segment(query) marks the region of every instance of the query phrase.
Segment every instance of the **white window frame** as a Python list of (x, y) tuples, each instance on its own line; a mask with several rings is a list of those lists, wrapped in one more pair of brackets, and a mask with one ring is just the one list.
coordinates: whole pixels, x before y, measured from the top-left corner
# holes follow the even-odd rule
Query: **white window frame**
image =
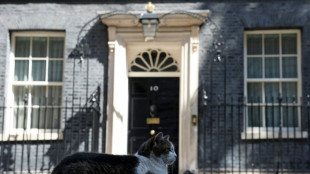
[[(247, 86), (248, 82), (257, 82), (261, 83), (270, 82), (280, 82), (278, 83), (287, 82), (297, 82), (297, 90), (296, 103), (292, 104), (289, 104), (289, 106), (300, 106), (301, 102), (299, 97), (302, 96), (302, 89), (301, 58), (301, 34), (300, 30), (294, 29), (290, 29), (288, 30), (261, 30), (245, 31), (244, 34), (244, 93), (247, 97)], [(241, 135), (241, 139), (275, 139), (279, 138), (279, 127), (270, 128), (266, 127), (265, 112), (265, 106), (270, 104), (265, 104), (265, 92), (263, 87), (262, 90), (262, 102), (259, 104), (252, 104), (246, 100), (246, 108), (244, 111), (244, 131)], [(265, 57), (280, 57), (280, 78), (264, 78), (264, 63)], [(297, 54), (292, 54), (282, 55), (281, 49), (282, 49), (281, 42), (282, 44), (281, 34), (297, 34)], [(262, 55), (247, 55), (247, 34), (262, 34)], [(282, 57), (297, 57), (297, 78), (282, 78)], [(262, 58), (262, 70), (263, 78), (247, 78), (247, 63), (248, 57), (257, 57)], [(264, 50), (264, 34), (279, 34), (279, 54), (273, 55), (265, 55)], [(307, 138), (308, 136), (307, 132), (301, 132), (301, 114), (300, 107), (297, 107), (298, 117), (298, 124), (299, 124), (296, 128), (284, 127), (283, 126), (281, 138)], [(261, 111), (262, 119), (262, 127), (252, 127), (248, 126), (248, 106), (259, 106), (263, 109)], [(282, 106), (285, 107), (287, 103), (282, 103)], [(280, 86), (280, 92), (281, 90), (281, 84)], [(279, 103), (276, 100), (275, 103)], [(278, 106), (277, 104), (273, 106)], [(272, 106), (272, 104), (269, 105)]]
[[(17, 36), (30, 37), (32, 40), (32, 37), (64, 37), (64, 47), (63, 58), (53, 58), (53, 60), (63, 60), (63, 72), (62, 76), (64, 75), (65, 59), (65, 42), (66, 38), (65, 36), (65, 32), (57, 31), (54, 32), (50, 31), (15, 31), (17, 32), (12, 32), (11, 37), (10, 63), (9, 72), (9, 81), (7, 99), (6, 104), (7, 108), (5, 114), (5, 123), (4, 130), (3, 134), (0, 134), (0, 141), (24, 141), (29, 140), (33, 141), (38, 140), (59, 140), (63, 138), (61, 128), (62, 130), (62, 113), (60, 110), (60, 124), (59, 129), (48, 129), (30, 128), (31, 118), (30, 109), (27, 110), (27, 125), (25, 130), (22, 128), (16, 128), (13, 126), (14, 108), (19, 107), (14, 105), (14, 95), (13, 90), (14, 86), (28, 86), (28, 90), (30, 90), (29, 86), (34, 86), (34, 85), (47, 87), (50, 86), (59, 86), (63, 87), (63, 78), (62, 82), (48, 82), (48, 77), (49, 48), (49, 43), (47, 39), (47, 53), (46, 57), (42, 58), (35, 58), (35, 60), (42, 60), (46, 61), (46, 72), (45, 81), (30, 81), (31, 75), (32, 53), (31, 55), (32, 47), (32, 43), (30, 46), (30, 57), (15, 57), (15, 41)], [(28, 81), (15, 81), (14, 77), (15, 69), (15, 60), (29, 60)], [(39, 105), (32, 105), (31, 96), (31, 92), (28, 91), (28, 101), (27, 108), (39, 108)], [(63, 98), (62, 98), (59, 105), (51, 108), (62, 108)], [(63, 96), (63, 88), (61, 94)]]
[[(144, 44), (139, 46), (140, 52), (137, 54), (137, 52), (129, 51), (127, 56), (128, 76), (131, 77), (179, 77), (180, 75), (181, 60), (180, 49), (181, 47), (179, 43), (171, 43), (171, 44), (164, 47), (164, 48), (168, 48), (169, 51), (166, 51), (166, 49), (159, 49), (153, 48), (151, 49), (148, 45)], [(174, 65), (178, 67), (176, 71), (168, 71), (150, 72), (146, 70), (147, 71), (135, 71), (131, 70), (131, 67), (138, 64), (134, 62), (137, 57), (139, 57), (138, 55), (144, 53), (149, 53), (149, 56), (151, 56), (150, 50), (154, 50), (159, 52), (157, 53), (165, 52), (168, 56), (168, 54), (171, 55), (166, 57), (170, 57), (175, 61), (170, 65)], [(128, 43), (128, 47), (135, 47), (132, 45), (137, 45), (137, 43)], [(157, 67), (151, 62), (152, 65), (148, 65), (151, 67), (160, 68), (158, 67)], [(147, 63), (145, 59), (144, 58), (143, 60), (146, 65)], [(176, 45), (174, 46), (169, 46), (171, 45)], [(141, 58), (144, 56), (140, 56)], [(135, 50), (137, 49), (136, 47)]]

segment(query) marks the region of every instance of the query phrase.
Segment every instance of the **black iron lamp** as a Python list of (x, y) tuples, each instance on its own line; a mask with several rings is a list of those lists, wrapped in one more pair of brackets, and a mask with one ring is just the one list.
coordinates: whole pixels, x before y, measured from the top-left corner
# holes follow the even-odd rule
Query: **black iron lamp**
[(139, 22), (142, 24), (143, 34), (145, 38), (145, 41), (153, 41), (156, 36), (158, 30), (159, 18), (157, 15), (157, 14), (152, 13), (155, 7), (150, 1), (146, 7), (147, 13), (141, 15), (140, 19), (139, 17)]

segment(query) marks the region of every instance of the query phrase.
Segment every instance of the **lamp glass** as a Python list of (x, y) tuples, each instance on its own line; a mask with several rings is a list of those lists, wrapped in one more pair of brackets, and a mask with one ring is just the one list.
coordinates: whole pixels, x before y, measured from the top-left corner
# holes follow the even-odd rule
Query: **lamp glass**
[(158, 20), (156, 19), (142, 19), (141, 22), (143, 30), (143, 34), (145, 38), (146, 41), (153, 40), (157, 33), (158, 27)]

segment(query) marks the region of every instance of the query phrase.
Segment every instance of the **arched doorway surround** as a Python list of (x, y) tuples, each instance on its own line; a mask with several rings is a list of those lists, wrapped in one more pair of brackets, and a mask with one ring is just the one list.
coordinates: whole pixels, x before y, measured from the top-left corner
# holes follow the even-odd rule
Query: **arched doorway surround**
[[(198, 90), (199, 58), (199, 27), (203, 22), (188, 15), (180, 14), (176, 14), (167, 16), (160, 21), (159, 30), (157, 36), (153, 42), (144, 42), (141, 26), (138, 21), (141, 12), (135, 13), (114, 15), (108, 18), (103, 12), (101, 16), (102, 22), (108, 26), (109, 39), (108, 43), (109, 49), (108, 100), (107, 113), (106, 153), (121, 154), (126, 154), (128, 146), (127, 142), (128, 136), (128, 107), (129, 95), (128, 90), (130, 77), (178, 77), (180, 94), (179, 99), (179, 152), (177, 152), (179, 157), (179, 173), (183, 173), (186, 170), (197, 170), (197, 151), (198, 131), (197, 126), (191, 124), (192, 116), (198, 116)], [(161, 49), (171, 53), (179, 60), (179, 71), (175, 72), (134, 72), (129, 69), (131, 60), (139, 53), (150, 48), (155, 49)], [(207, 17), (209, 11), (196, 11), (194, 12)], [(159, 17), (168, 12), (157, 12)]]

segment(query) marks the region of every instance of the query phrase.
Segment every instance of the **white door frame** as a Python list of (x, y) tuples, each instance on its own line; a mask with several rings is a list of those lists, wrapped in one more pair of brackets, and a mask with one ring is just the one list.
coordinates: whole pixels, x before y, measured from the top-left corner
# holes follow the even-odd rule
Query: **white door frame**
[[(174, 29), (173, 27), (160, 28), (156, 38), (153, 42), (144, 42), (141, 28), (137, 26), (131, 28), (109, 25), (109, 22), (102, 20), (108, 27), (109, 39), (108, 43), (109, 49), (108, 94), (107, 110), (106, 149), (106, 153), (119, 154), (127, 154), (128, 128), (128, 104), (129, 100), (128, 85), (128, 77), (136, 76), (151, 77), (179, 77), (180, 85), (179, 108), (179, 152), (177, 152), (179, 157), (179, 172), (182, 173), (186, 170), (197, 170), (198, 150), (198, 131), (197, 126), (192, 124), (192, 116), (198, 116), (198, 98), (199, 50), (199, 25), (180, 27)], [(149, 73), (132, 75), (128, 72), (127, 55), (132, 45), (140, 45), (146, 45), (150, 48), (162, 47), (164, 45), (179, 45), (181, 58), (180, 56), (181, 65), (179, 73)], [(169, 52), (169, 47), (164, 51)]]

